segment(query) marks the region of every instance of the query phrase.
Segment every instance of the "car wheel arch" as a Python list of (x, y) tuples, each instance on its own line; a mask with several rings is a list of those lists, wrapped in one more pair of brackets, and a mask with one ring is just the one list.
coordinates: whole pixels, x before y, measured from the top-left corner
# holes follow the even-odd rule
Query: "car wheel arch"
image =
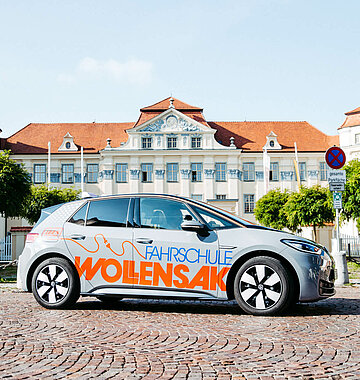
[(31, 286), (33, 276), (36, 269), (39, 265), (42, 262), (48, 259), (53, 258), (61, 258), (67, 260), (70, 265), (77, 271), (75, 266), (74, 264), (69, 258), (62, 254), (55, 252), (49, 252), (37, 258), (31, 265), (28, 271), (26, 281), (27, 288), (28, 292), (32, 292), (32, 284)]
[(227, 277), (226, 282), (226, 290), (228, 299), (231, 300), (235, 299), (234, 290), (234, 284), (236, 275), (241, 266), (247, 261), (255, 257), (262, 256), (266, 256), (274, 258), (280, 261), (289, 272), (294, 280), (295, 289), (294, 292), (295, 301), (297, 302), (299, 298), (300, 290), (300, 285), (298, 276), (295, 269), (287, 259), (273, 251), (251, 251), (239, 257), (232, 265)]

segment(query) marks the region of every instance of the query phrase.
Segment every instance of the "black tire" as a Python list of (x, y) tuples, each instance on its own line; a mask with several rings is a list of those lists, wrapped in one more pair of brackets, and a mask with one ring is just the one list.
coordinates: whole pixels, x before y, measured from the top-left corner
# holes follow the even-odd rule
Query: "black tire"
[(32, 292), (37, 302), (44, 307), (50, 309), (62, 309), (69, 308), (75, 304), (80, 295), (80, 286), (79, 277), (74, 267), (65, 259), (56, 257), (45, 260), (38, 265), (33, 275), (32, 282)]
[(294, 297), (294, 283), (288, 271), (280, 261), (274, 258), (266, 256), (259, 256), (246, 261), (240, 268), (235, 278), (234, 285), (234, 290), (235, 298), (240, 307), (248, 314), (259, 315), (273, 315), (278, 314), (284, 311), (292, 304)]

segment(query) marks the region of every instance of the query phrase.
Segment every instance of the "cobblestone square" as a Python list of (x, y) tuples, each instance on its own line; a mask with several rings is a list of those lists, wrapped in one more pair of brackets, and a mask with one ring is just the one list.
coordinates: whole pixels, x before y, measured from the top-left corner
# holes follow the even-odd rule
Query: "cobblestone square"
[(214, 302), (151, 300), (124, 300), (108, 306), (93, 298), (81, 298), (73, 310), (47, 310), (38, 305), (31, 294), (18, 292), (14, 288), (1, 286), (0, 294), (0, 378), (33, 379), (69, 378), (132, 379), (282, 379), (360, 379), (360, 303), (358, 287), (339, 287), (335, 297), (317, 303), (296, 305), (290, 313), (276, 317), (256, 317), (243, 314), (234, 302)]

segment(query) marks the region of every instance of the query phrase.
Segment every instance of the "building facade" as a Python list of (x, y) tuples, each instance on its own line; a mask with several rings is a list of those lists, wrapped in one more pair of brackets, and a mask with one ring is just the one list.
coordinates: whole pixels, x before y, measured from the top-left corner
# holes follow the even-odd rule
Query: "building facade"
[[(12, 158), (24, 164), (31, 175), (34, 184), (46, 184), (49, 180), (51, 187), (74, 187), (80, 190), (81, 180), (81, 147), (83, 151), (83, 179), (85, 191), (99, 195), (125, 193), (165, 193), (184, 196), (207, 202), (232, 212), (251, 221), (255, 221), (253, 213), (256, 201), (268, 191), (275, 188), (296, 190), (298, 186), (294, 166), (296, 143), (301, 183), (310, 186), (316, 184), (327, 185), (327, 166), (324, 159), (324, 154), (328, 147), (339, 144), (338, 136), (328, 136), (305, 121), (295, 122), (215, 122), (205, 120), (202, 108), (192, 106), (174, 98), (167, 98), (151, 106), (141, 108), (138, 120), (132, 123), (88, 123), (30, 124), (2, 142), (2, 147), (12, 151)], [(48, 142), (50, 142), (50, 169), (48, 165)], [(9, 227), (23, 223), (14, 220)]]

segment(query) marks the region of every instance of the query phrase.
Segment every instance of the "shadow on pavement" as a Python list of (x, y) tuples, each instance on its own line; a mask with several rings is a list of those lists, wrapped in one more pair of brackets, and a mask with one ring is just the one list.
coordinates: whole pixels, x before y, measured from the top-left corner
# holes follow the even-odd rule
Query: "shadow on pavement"
[[(206, 314), (221, 314), (246, 315), (239, 307), (235, 301), (210, 301), (182, 300), (132, 299), (114, 300), (105, 303), (93, 298), (81, 298), (74, 308), (80, 310), (98, 310), (139, 311), (169, 313)], [(360, 299), (340, 298), (335, 297), (326, 300), (310, 303), (297, 304), (285, 313), (280, 315), (286, 317), (313, 316), (338, 315), (360, 315)]]

